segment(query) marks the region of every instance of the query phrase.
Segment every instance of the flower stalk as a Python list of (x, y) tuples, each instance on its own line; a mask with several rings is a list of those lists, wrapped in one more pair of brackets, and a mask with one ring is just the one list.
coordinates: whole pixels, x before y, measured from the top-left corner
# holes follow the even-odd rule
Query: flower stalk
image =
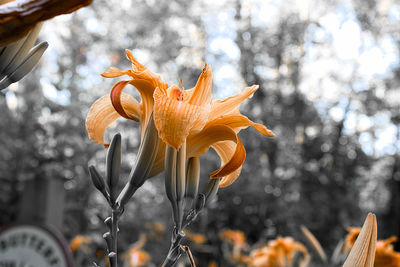
[(106, 181), (99, 173), (94, 166), (89, 166), (89, 170), (92, 181), (97, 190), (101, 192), (106, 199), (111, 209), (111, 216), (106, 218), (104, 222), (108, 228), (108, 231), (102, 235), (106, 242), (110, 267), (117, 267), (118, 239), (118, 225), (119, 219), (123, 212), (125, 205), (137, 190), (145, 181), (148, 177), (157, 153), (159, 142), (158, 135), (152, 117), (145, 133), (144, 138), (139, 148), (137, 164), (132, 170), (130, 174), (129, 180), (122, 191), (118, 194), (118, 186), (121, 161), (121, 135), (117, 134), (114, 136), (108, 150), (106, 161)]
[(198, 157), (189, 159), (186, 167), (186, 141), (182, 145), (178, 150), (170, 146), (166, 146), (165, 161), (165, 186), (167, 196), (171, 203), (174, 222), (174, 227), (171, 238), (171, 245), (166, 258), (161, 267), (171, 267), (175, 265), (183, 252), (187, 253), (192, 263), (192, 266), (195, 266), (189, 247), (180, 245), (185, 235), (184, 232), (185, 228), (192, 223), (207, 204), (210, 203), (217, 193), (221, 179), (211, 179), (202, 194), (198, 194), (199, 181), (200, 175), (200, 161)]

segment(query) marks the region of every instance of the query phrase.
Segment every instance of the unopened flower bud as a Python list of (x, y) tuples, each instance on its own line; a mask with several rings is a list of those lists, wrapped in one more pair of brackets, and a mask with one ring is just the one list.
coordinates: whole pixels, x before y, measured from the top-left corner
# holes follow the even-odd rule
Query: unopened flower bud
[(217, 193), (219, 188), (219, 184), (221, 180), (221, 178), (217, 178), (219, 179), (210, 179), (208, 183), (204, 192), (205, 198), (205, 206), (209, 205), (209, 203), (213, 200)]
[(93, 184), (96, 188), (98, 190), (102, 193), (107, 200), (109, 199), (109, 194), (107, 191), (104, 179), (102, 177), (94, 166), (89, 166), (89, 173)]
[(115, 200), (117, 196), (117, 191), (116, 193), (119, 176), (121, 161), (121, 136), (119, 133), (115, 135), (114, 136), (110, 145), (108, 149), (107, 157), (106, 158), (106, 171), (107, 183), (109, 187), (110, 191), (110, 195), (111, 203), (115, 203)]
[(21, 38), (17, 41), (7, 44), (4, 48), (3, 46), (0, 55), (0, 90), (1, 90), (7, 87), (11, 84), (18, 81), (31, 71), (38, 62), (48, 46), (48, 42), (42, 42), (38, 44), (32, 48), (36, 40), (38, 34), (41, 28), (42, 23), (38, 23), (26, 36)]
[(178, 209), (177, 202), (177, 168), (176, 170), (177, 164), (177, 150), (174, 148), (167, 145), (166, 147), (165, 158), (165, 187), (167, 196), (171, 203), (171, 204), (173, 211), (173, 216), (175, 225), (178, 225), (179, 219)]
[(153, 116), (151, 116), (142, 141), (139, 148), (136, 166), (131, 172), (129, 176), (129, 182), (124, 188), (118, 197), (117, 202), (123, 209), (124, 206), (138, 188), (141, 187), (148, 177), (151, 170), (158, 151), (159, 141), (158, 133), (154, 123)]
[(203, 194), (199, 194), (196, 200), (195, 208), (196, 212), (197, 212), (201, 211), (204, 207), (205, 206), (206, 196)]
[(190, 210), (195, 202), (198, 192), (200, 173), (200, 161), (199, 157), (193, 157), (188, 160), (187, 172), (186, 177), (186, 186), (185, 199), (186, 203), (185, 205), (187, 210)]
[(186, 142), (184, 142), (177, 152), (176, 169), (176, 190), (177, 212), (177, 217), (178, 221), (176, 226), (180, 231), (181, 229), (182, 221), (183, 219), (184, 207), (184, 202), (186, 178)]

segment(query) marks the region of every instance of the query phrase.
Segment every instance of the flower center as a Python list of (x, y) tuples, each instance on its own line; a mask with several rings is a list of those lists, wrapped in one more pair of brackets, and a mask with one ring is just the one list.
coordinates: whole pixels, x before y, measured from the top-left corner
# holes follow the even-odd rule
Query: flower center
[(178, 87), (179, 86), (173, 85), (169, 91), (169, 98), (171, 98), (179, 101), (183, 101), (183, 90)]

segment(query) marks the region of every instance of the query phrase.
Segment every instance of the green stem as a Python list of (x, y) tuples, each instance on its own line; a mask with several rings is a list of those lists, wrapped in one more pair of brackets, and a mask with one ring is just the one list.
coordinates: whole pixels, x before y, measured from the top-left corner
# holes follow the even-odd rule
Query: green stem
[(175, 227), (171, 240), (171, 244), (167, 257), (164, 261), (162, 265), (162, 267), (170, 267), (174, 266), (181, 255), (182, 254), (182, 250), (180, 246), (180, 244), (184, 236), (184, 234), (182, 233), (178, 233), (177, 229)]
[(113, 209), (112, 211), (112, 215), (111, 220), (112, 218), (111, 235), (111, 248), (109, 248), (109, 252), (114, 252), (115, 254), (111, 257), (109, 257), (111, 267), (117, 267), (117, 251), (118, 231), (118, 222), (119, 212), (117, 209)]
[(174, 228), (171, 240), (171, 244), (167, 257), (161, 267), (170, 267), (174, 266), (179, 258), (182, 254), (183, 251), (180, 244), (184, 236), (183, 230), (196, 219), (198, 214), (199, 214), (200, 210), (198, 211), (193, 210), (193, 214), (187, 218), (184, 222), (180, 232), (179, 233), (176, 227)]

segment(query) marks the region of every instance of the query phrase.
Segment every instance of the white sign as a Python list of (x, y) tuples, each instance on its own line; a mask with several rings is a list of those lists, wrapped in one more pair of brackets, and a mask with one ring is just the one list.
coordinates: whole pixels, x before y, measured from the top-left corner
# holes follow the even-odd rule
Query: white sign
[(63, 239), (60, 234), (41, 226), (25, 224), (27, 225), (18, 225), (6, 228), (0, 231), (0, 267), (73, 267), (72, 263), (71, 254), (66, 243)]

